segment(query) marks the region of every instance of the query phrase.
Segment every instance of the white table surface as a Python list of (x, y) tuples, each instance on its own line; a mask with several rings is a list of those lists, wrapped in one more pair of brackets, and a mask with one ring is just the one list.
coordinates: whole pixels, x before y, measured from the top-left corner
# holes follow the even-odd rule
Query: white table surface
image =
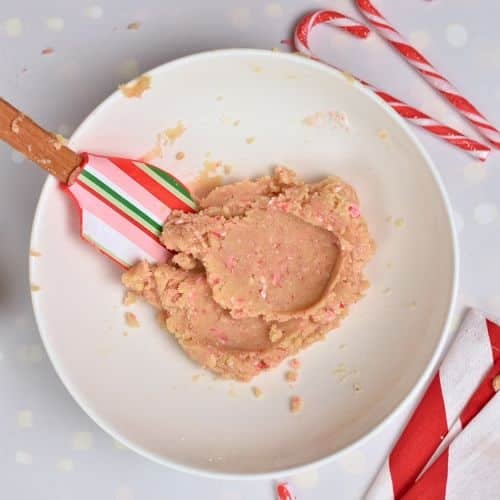
[[(5, 145), (0, 146), (0, 499), (139, 500), (273, 500), (274, 481), (223, 481), (196, 477), (162, 467), (118, 446), (81, 411), (60, 383), (45, 354), (33, 318), (29, 295), (28, 270), (29, 235), (33, 212), (45, 175)], [(123, 81), (166, 61), (201, 50), (232, 47), (277, 48), (303, 13), (318, 8), (331, 8), (359, 17), (349, 0), (188, 0), (97, 0), (94, 4), (83, 1), (46, 0), (42, 2), (20, 0), (2, 3), (0, 14), (0, 94), (51, 129), (69, 136), (79, 122)], [(498, 31), (500, 4), (497, 0), (373, 0), (376, 4), (482, 112), (500, 127), (500, 38)], [(469, 156), (423, 133), (417, 133), (437, 164), (454, 208), (461, 254), (459, 299), (456, 319), (468, 305), (500, 316), (500, 152), (494, 152), (485, 165), (478, 165)], [(341, 67), (359, 75), (460, 130), (470, 132), (470, 127), (377, 37), (364, 43), (325, 28), (316, 38), (318, 50)], [(318, 469), (311, 469), (293, 478), (298, 499), (360, 499), (406, 417), (414, 400), (364, 445)], [(142, 23), (138, 30), (127, 30), (128, 23)], [(53, 54), (41, 55), (46, 48), (54, 49)]]

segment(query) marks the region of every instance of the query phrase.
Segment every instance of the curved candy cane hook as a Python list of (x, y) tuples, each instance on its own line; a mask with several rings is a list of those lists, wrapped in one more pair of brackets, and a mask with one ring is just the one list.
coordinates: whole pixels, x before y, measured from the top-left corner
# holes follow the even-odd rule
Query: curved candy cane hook
[[(388, 104), (400, 115), (412, 123), (426, 130), (436, 136), (461, 149), (466, 151), (479, 160), (484, 161), (490, 152), (490, 148), (471, 138), (465, 136), (456, 130), (439, 122), (428, 115), (387, 93), (356, 77), (363, 85), (369, 88)], [(371, 31), (368, 27), (353, 19), (338, 12), (321, 10), (307, 15), (298, 22), (294, 34), (294, 42), (296, 50), (312, 58), (319, 60), (310, 49), (310, 35), (316, 25), (325, 24), (342, 29), (359, 38), (366, 38)], [(364, 0), (357, 0), (358, 4)]]
[(380, 36), (390, 43), (401, 56), (436, 90), (464, 117), (473, 125), (476, 130), (492, 143), (496, 147), (500, 147), (500, 132), (474, 107), (472, 103), (462, 96), (458, 91), (443, 75), (438, 72), (426, 58), (406, 41), (403, 37), (382, 15), (373, 5), (370, 0), (355, 0), (357, 6), (360, 11), (375, 27)]

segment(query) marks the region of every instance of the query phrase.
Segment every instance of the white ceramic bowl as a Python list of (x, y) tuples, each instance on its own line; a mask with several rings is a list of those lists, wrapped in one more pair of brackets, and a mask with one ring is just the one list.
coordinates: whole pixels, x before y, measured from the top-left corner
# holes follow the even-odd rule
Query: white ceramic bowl
[[(207, 155), (234, 166), (228, 181), (265, 174), (277, 163), (286, 163), (309, 181), (336, 173), (355, 186), (379, 250), (366, 270), (372, 285), (365, 299), (352, 308), (351, 316), (323, 342), (314, 345), (300, 356), (303, 365), (298, 383), (291, 389), (284, 381), (285, 365), (261, 376), (249, 385), (215, 380), (207, 372), (196, 382), (191, 377), (203, 371), (185, 357), (173, 340), (156, 326), (153, 310), (145, 303), (131, 306), (142, 324), (138, 330), (125, 328), (119, 269), (79, 239), (77, 212), (53, 179), (47, 179), (35, 214), (31, 246), (43, 255), (31, 260), (31, 280), (42, 288), (33, 295), (33, 306), (42, 339), (59, 376), (80, 406), (106, 431), (143, 455), (179, 469), (209, 474), (244, 477), (289, 472), (310, 463), (321, 462), (368, 437), (412, 393), (423, 386), (443, 347), (456, 289), (457, 252), (447, 199), (432, 162), (404, 121), (372, 94), (334, 70), (302, 57), (255, 50), (232, 50), (204, 53), (174, 61), (151, 71), (152, 88), (139, 99), (127, 99), (117, 91), (89, 115), (73, 136), (70, 145), (77, 150), (137, 158), (153, 147), (157, 133), (182, 121), (188, 129), (157, 163), (187, 182), (198, 174)], [(331, 125), (306, 126), (304, 117), (330, 111), (346, 111), (351, 130)], [(296, 393), (305, 399), (302, 413), (291, 415), (287, 399)], [(249, 387), (260, 386), (265, 396), (257, 401)], [(185, 152), (185, 160), (174, 160), (177, 151)], [(350, 375), (339, 382), (344, 365)]]

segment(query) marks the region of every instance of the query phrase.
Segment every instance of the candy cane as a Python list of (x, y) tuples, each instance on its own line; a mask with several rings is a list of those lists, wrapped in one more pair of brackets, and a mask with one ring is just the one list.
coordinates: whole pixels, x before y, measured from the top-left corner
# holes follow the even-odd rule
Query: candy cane
[(496, 128), (474, 107), (472, 103), (462, 96), (458, 91), (443, 75), (439, 73), (425, 57), (405, 40), (402, 36), (381, 14), (373, 5), (370, 0), (356, 0), (356, 3), (361, 13), (374, 25), (381, 36), (392, 45), (403, 58), (420, 73), (425, 80), (444, 97), (446, 98), (451, 105), (475, 127), (477, 131), (490, 141), (496, 147), (500, 147), (500, 131)]
[[(395, 110), (398, 114), (412, 123), (426, 130), (432, 134), (465, 151), (481, 161), (487, 158), (490, 148), (471, 138), (465, 136), (456, 130), (441, 123), (419, 110), (409, 105), (387, 93), (356, 77), (361, 83), (375, 93)], [(344, 30), (358, 38), (366, 38), (370, 32), (368, 27), (338, 12), (321, 10), (307, 15), (297, 24), (294, 35), (294, 42), (296, 50), (314, 59), (319, 60), (310, 49), (310, 35), (315, 26), (322, 24), (330, 25)]]

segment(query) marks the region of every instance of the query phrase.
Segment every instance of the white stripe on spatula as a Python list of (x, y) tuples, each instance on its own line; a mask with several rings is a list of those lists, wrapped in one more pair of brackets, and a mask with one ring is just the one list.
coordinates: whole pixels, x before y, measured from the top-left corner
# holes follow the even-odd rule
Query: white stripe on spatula
[(136, 244), (127, 239), (124, 235), (105, 223), (104, 221), (87, 211), (82, 211), (82, 236), (89, 240), (93, 244), (99, 248), (103, 248), (111, 256), (127, 267), (138, 261), (143, 260), (158, 262), (164, 262), (168, 255), (168, 251), (160, 246), (156, 247), (156, 251), (149, 253), (142, 249)]

